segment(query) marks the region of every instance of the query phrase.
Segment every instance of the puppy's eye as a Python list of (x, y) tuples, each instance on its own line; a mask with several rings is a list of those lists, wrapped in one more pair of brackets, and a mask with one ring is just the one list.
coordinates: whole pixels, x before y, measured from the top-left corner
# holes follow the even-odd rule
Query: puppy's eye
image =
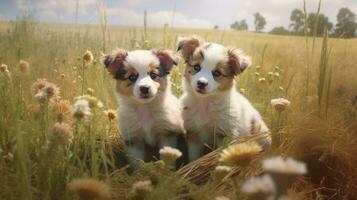
[(137, 74), (131, 74), (128, 78), (131, 82), (135, 82), (137, 80), (138, 76)]
[(154, 72), (151, 72), (150, 75), (151, 79), (156, 80), (158, 76), (158, 74)]
[(212, 71), (212, 75), (215, 77), (218, 77), (222, 75), (223, 74), (219, 71), (217, 70), (213, 70), (215, 71)]
[(195, 66), (193, 67), (196, 72), (199, 72), (201, 69), (201, 67), (198, 63), (197, 65), (193, 65)]

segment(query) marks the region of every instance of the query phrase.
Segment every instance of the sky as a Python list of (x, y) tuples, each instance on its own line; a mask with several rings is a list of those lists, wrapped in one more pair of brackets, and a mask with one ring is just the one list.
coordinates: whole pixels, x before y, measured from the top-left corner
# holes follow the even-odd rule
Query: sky
[[(102, 4), (106, 9), (109, 24), (118, 25), (143, 26), (143, 15), (145, 8), (147, 11), (147, 20), (149, 26), (164, 26), (166, 23), (175, 27), (206, 28), (211, 28), (216, 24), (222, 29), (229, 29), (230, 24), (237, 20), (246, 19), (250, 30), (253, 30), (254, 22), (253, 14), (259, 12), (266, 18), (267, 24), (264, 31), (270, 31), (273, 27), (280, 26), (288, 27), (290, 23), (290, 12), (296, 8), (303, 9), (303, 0), (78, 0), (78, 23), (89, 24), (99, 24), (99, 19), (97, 9), (98, 4)], [(29, 11), (37, 21), (55, 22), (76, 23), (76, 4), (77, 0), (0, 0), (0, 19), (14, 19)], [(335, 25), (338, 10), (343, 7), (347, 7), (357, 14), (357, 0), (322, 0), (322, 4), (321, 13), (325, 14)], [(307, 12), (316, 12), (318, 4), (318, 0), (307, 0)]]

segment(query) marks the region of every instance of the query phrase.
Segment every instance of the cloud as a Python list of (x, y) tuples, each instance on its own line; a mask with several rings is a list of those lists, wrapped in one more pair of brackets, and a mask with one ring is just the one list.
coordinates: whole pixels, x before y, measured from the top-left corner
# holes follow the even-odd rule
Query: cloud
[[(179, 12), (174, 13), (170, 11), (159, 11), (155, 12), (149, 13), (147, 15), (148, 26), (164, 26), (164, 24), (170, 24), (173, 22), (174, 27), (185, 27), (206, 28), (210, 28), (214, 26), (208, 21), (201, 19), (195, 18), (191, 18)], [(144, 18), (143, 13), (138, 13), (134, 11), (128, 9), (114, 8), (108, 8), (107, 12), (108, 14), (109, 22), (115, 23), (115, 24), (139, 26), (143, 25), (143, 20)]]
[[(60, 17), (64, 18), (70, 15), (75, 15), (76, 10), (76, 6), (77, 0), (16, 0), (17, 7), (21, 11), (29, 11), (34, 13), (41, 19), (51, 20), (56, 19)], [(97, 2), (96, 0), (86, 0), (84, 1), (78, 0), (78, 5), (79, 9), (78, 10), (80, 15), (84, 15), (88, 14), (89, 10), (95, 9), (95, 6)]]
[[(148, 22), (149, 26), (163, 26), (165, 23), (172, 24), (177, 27), (212, 28), (214, 24), (227, 29), (234, 21), (239, 20), (246, 19), (251, 30), (254, 30), (254, 20), (253, 13), (260, 12), (266, 19), (267, 23), (265, 31), (269, 31), (276, 26), (283, 26), (288, 27), (290, 23), (290, 15), (292, 10), (296, 8), (303, 9), (303, 0), (220, 0), (217, 5), (217, 0), (202, 0), (198, 1), (186, 0), (175, 0), (171, 1), (163, 0), (102, 0), (108, 4), (107, 9), (109, 24), (143, 26), (143, 11), (145, 7), (148, 11)], [(77, 0), (16, 0), (18, 9), (23, 11), (30, 10), (34, 12), (40, 20), (56, 20), (60, 19), (67, 22), (74, 22)], [(348, 7), (352, 10), (357, 10), (357, 4), (356, 0), (322, 0), (321, 13), (325, 14), (332, 22), (336, 23), (336, 17), (339, 8)], [(79, 22), (84, 23), (89, 23), (98, 22), (97, 16), (96, 5), (100, 0), (79, 0)], [(307, 0), (307, 12), (316, 12), (318, 4), (318, 0)], [(176, 11), (173, 16), (174, 6)]]

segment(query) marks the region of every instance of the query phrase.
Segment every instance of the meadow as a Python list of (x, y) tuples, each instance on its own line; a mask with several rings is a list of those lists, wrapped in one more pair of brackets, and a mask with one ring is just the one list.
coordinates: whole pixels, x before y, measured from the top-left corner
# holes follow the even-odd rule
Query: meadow
[[(357, 71), (357, 39), (344, 39), (289, 36), (275, 36), (262, 33), (239, 32), (226, 30), (206, 30), (192, 29), (108, 26), (39, 23), (27, 18), (20, 18), (15, 21), (0, 21), (0, 199), (208, 199), (250, 199), (241, 190), (243, 183), (252, 176), (263, 174), (262, 161), (273, 156), (291, 157), (307, 164), (307, 174), (298, 178), (286, 193), (284, 199), (357, 199), (357, 80), (354, 75)], [(161, 161), (150, 163), (142, 163), (136, 171), (130, 173), (125, 165), (123, 147), (115, 114), (118, 107), (114, 91), (114, 80), (109, 76), (101, 63), (101, 56), (116, 47), (131, 49), (167, 48), (175, 51), (177, 36), (187, 36), (195, 34), (209, 41), (241, 48), (252, 57), (253, 65), (237, 78), (237, 90), (244, 94), (262, 114), (271, 131), (273, 142), (271, 150), (256, 155), (248, 165), (232, 167), (223, 178), (217, 175), (215, 168), (219, 164), (217, 151), (175, 172), (169, 168)], [(178, 96), (182, 95), (181, 78), (183, 62), (170, 74), (173, 92)], [(287, 109), (280, 110), (271, 105), (271, 99), (284, 98), (291, 102)], [(90, 115), (83, 117), (76, 102), (79, 98), (89, 101)], [(93, 53), (93, 60), (84, 56), (87, 50)], [(46, 97), (38, 94), (45, 88)]]

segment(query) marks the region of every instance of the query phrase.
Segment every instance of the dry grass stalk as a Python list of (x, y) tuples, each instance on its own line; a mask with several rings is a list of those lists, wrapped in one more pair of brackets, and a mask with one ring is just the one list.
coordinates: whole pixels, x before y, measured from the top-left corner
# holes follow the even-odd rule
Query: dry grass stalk
[[(206, 173), (214, 170), (219, 163), (219, 159), (222, 148), (219, 148), (215, 150), (188, 164), (177, 171), (176, 174), (189, 181), (196, 184), (202, 184), (206, 182), (210, 177), (210, 173)], [(244, 136), (235, 140), (230, 143), (235, 144), (262, 140), (263, 138), (270, 137), (271, 133), (263, 133), (259, 134), (251, 135), (247, 136)], [(227, 180), (227, 177), (230, 177), (239, 173), (240, 168), (234, 168), (222, 181)]]

